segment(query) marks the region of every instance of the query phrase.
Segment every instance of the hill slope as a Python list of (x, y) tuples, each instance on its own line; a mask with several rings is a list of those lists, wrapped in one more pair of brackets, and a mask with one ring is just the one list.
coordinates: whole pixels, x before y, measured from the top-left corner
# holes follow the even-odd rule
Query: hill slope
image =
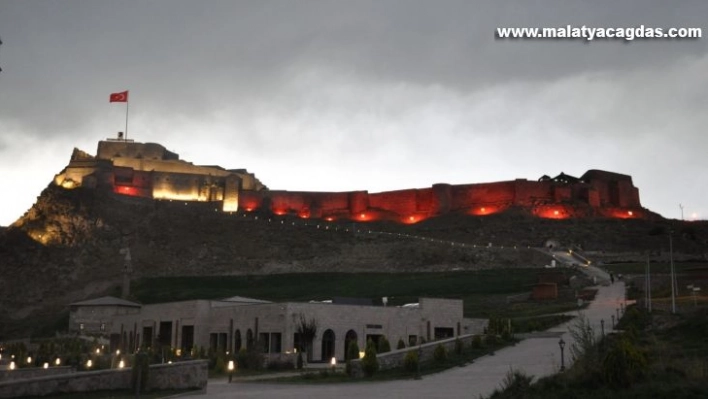
[(548, 262), (548, 256), (532, 247), (542, 247), (547, 239), (556, 239), (567, 245), (576, 245), (609, 259), (618, 255), (621, 259), (644, 258), (646, 251), (652, 251), (655, 257), (666, 256), (669, 228), (675, 231), (674, 244), (678, 259), (704, 259), (708, 252), (708, 223), (682, 223), (664, 220), (613, 220), (607, 219), (555, 220), (539, 219), (514, 211), (482, 217), (451, 214), (410, 225), (379, 222), (365, 223), (337, 223), (252, 213), (222, 213), (211, 204), (159, 201), (121, 196), (109, 192), (81, 188), (70, 191), (50, 184), (28, 212), (9, 228), (0, 231), (0, 317), (14, 321), (0, 328), (0, 336), (13, 332), (13, 325), (24, 325), (21, 321), (56, 314), (72, 302), (113, 290), (120, 284), (124, 262), (121, 249), (130, 248), (134, 277), (289, 273), (304, 272), (392, 272), (466, 270), (512, 267), (541, 267)]

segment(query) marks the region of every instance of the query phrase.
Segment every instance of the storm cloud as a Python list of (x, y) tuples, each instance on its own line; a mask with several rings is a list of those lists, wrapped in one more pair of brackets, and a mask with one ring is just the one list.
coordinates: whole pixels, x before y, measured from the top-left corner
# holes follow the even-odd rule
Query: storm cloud
[(529, 178), (563, 172), (578, 175), (594, 167), (633, 175), (645, 206), (668, 217), (679, 218), (679, 202), (685, 206), (686, 215), (708, 216), (708, 185), (700, 183), (708, 174), (705, 106), (708, 102), (708, 40), (507, 40), (495, 38), (496, 27), (560, 27), (568, 25), (595, 27), (705, 27), (708, 3), (701, 1), (527, 1), (521, 2), (471, 1), (59, 1), (11, 0), (0, 2), (0, 142), (0, 169), (7, 192), (17, 193), (3, 201), (0, 224), (6, 226), (22, 214), (51, 179), (66, 164), (74, 146), (94, 154), (97, 142), (125, 129), (125, 105), (107, 102), (109, 93), (130, 90), (129, 139), (160, 143), (194, 163), (247, 168), (274, 189), (330, 191), (367, 189), (373, 191), (429, 186), (436, 182), (463, 183)]

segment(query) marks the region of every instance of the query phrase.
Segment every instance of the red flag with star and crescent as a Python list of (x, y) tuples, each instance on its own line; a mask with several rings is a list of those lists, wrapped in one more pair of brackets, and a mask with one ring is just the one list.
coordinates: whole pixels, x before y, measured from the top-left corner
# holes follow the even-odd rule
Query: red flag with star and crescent
[(123, 91), (125, 92), (112, 93), (109, 98), (109, 102), (127, 102), (128, 100), (128, 91)]

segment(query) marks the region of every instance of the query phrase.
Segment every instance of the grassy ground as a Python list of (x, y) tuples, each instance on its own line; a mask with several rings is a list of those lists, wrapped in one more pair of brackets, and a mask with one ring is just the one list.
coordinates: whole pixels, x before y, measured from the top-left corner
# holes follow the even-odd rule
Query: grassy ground
[[(645, 274), (646, 262), (642, 262), (640, 263), (624, 263), (608, 264), (602, 265), (603, 268), (616, 275), (621, 274), (625, 275), (634, 274)], [(708, 268), (708, 262), (683, 262), (681, 263), (675, 262), (675, 272), (680, 273), (686, 270), (697, 268)], [(670, 273), (670, 263), (666, 262), (650, 262), (651, 274), (666, 274)]]
[(171, 277), (142, 279), (133, 284), (133, 297), (144, 304), (193, 299), (216, 299), (237, 295), (275, 301), (298, 301), (323, 300), (341, 297), (371, 298), (378, 304), (383, 296), (389, 297), (389, 305), (396, 306), (417, 301), (419, 297), (433, 297), (456, 298), (464, 300), (465, 317), (487, 317), (493, 314), (509, 317), (524, 317), (573, 310), (577, 305), (573, 296), (554, 301), (536, 302), (525, 301), (508, 303), (507, 297), (530, 292), (540, 270), (536, 269), (522, 268), (518, 269), (423, 273), (320, 273), (203, 277)]

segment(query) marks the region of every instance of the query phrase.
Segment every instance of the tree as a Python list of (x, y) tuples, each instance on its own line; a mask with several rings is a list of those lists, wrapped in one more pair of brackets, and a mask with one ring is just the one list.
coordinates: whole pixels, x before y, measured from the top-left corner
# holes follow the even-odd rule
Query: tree
[(356, 340), (352, 340), (349, 344), (347, 351), (346, 373), (350, 376), (352, 371), (351, 368), (351, 364), (352, 360), (359, 359), (359, 348), (357, 343)]
[(312, 345), (313, 341), (316, 336), (318, 328), (317, 320), (313, 318), (307, 319), (304, 314), (300, 313), (299, 323), (297, 327), (297, 332), (300, 336), (303, 342), (307, 353), (307, 357), (308, 361), (312, 361)]
[(405, 343), (402, 338), (399, 338), (398, 342), (397, 343), (397, 348), (398, 350), (403, 349), (406, 347)]
[(368, 340), (365, 354), (361, 362), (364, 373), (369, 377), (374, 375), (379, 368), (376, 349), (376, 344), (372, 340)]
[(391, 347), (389, 342), (385, 336), (381, 336), (378, 342), (377, 353), (386, 353), (391, 351)]

